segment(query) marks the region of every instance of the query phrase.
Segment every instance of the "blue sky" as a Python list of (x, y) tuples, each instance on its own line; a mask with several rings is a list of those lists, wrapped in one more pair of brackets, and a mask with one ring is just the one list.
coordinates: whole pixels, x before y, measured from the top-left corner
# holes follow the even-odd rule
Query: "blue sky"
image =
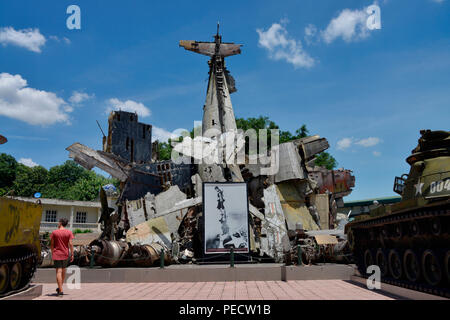
[[(0, 151), (11, 154), (18, 159), (28, 159), (47, 168), (64, 162), (68, 157), (67, 146), (79, 142), (96, 149), (101, 149), (101, 135), (95, 119), (107, 130), (107, 111), (118, 106), (140, 110), (140, 121), (153, 124), (155, 136), (164, 137), (177, 128), (191, 129), (194, 120), (201, 120), (208, 74), (207, 57), (187, 52), (177, 46), (180, 39), (211, 41), (219, 20), (224, 40), (244, 44), (241, 55), (228, 58), (227, 65), (236, 80), (238, 92), (231, 95), (236, 117), (267, 116), (285, 129), (293, 131), (305, 123), (311, 133), (326, 137), (330, 144), (329, 152), (338, 160), (339, 166), (353, 170), (356, 177), (356, 187), (347, 200), (395, 195), (392, 191), (394, 176), (410, 171), (405, 159), (416, 145), (420, 129), (449, 130), (450, 110), (450, 0), (386, 1), (228, 1), (225, 6), (221, 2), (205, 1), (188, 2), (184, 1), (15, 1), (0, 1), (0, 133), (8, 137), (9, 143), (0, 146)], [(381, 15), (381, 29), (370, 30), (366, 26), (365, 8), (373, 4), (379, 5)], [(66, 9), (73, 3), (81, 8), (81, 30), (68, 30)]]

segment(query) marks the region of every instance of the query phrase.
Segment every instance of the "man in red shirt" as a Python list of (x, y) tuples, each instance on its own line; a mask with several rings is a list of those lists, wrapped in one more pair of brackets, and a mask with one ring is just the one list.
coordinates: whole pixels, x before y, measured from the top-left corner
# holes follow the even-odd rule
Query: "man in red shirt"
[(59, 221), (58, 229), (53, 231), (50, 237), (51, 239), (51, 247), (52, 257), (56, 271), (56, 277), (58, 288), (56, 289), (58, 296), (63, 296), (63, 284), (65, 280), (66, 270), (69, 263), (69, 245), (70, 247), (70, 262), (74, 261), (74, 255), (73, 244), (72, 239), (74, 238), (73, 233), (69, 230), (64, 228), (68, 225), (68, 220), (65, 218), (61, 218)]

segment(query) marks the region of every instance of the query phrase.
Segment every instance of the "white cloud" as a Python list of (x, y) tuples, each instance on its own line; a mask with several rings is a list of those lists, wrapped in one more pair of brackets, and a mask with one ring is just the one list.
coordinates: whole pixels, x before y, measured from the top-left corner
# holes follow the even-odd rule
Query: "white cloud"
[(381, 152), (377, 151), (373, 151), (372, 154), (377, 157), (381, 156)]
[(28, 167), (33, 167), (38, 166), (38, 164), (34, 162), (33, 162), (31, 158), (20, 158), (18, 162)]
[(316, 61), (305, 52), (302, 47), (301, 41), (290, 38), (282, 22), (280, 23), (273, 23), (271, 27), (266, 31), (259, 29), (256, 30), (259, 35), (259, 46), (260, 46), (268, 50), (270, 58), (274, 60), (284, 60), (292, 64), (295, 68), (304, 67), (308, 68), (313, 66)]
[(162, 128), (157, 127), (153, 126), (152, 129), (152, 140), (154, 141), (158, 140), (161, 142), (167, 142), (169, 138), (174, 138), (179, 136), (180, 135), (176, 135)]
[(348, 137), (340, 139), (337, 143), (337, 149), (339, 150), (343, 150), (347, 149), (352, 146), (352, 144), (358, 145), (364, 147), (370, 147), (374, 146), (378, 144), (382, 141), (380, 138), (376, 137), (370, 137), (362, 139), (346, 138)]
[(80, 104), (85, 101), (94, 97), (94, 94), (90, 95), (84, 92), (74, 91), (73, 90), (72, 95), (69, 99), (69, 103), (70, 102), (74, 104)]
[(7, 135), (8, 139), (10, 139), (8, 138), (21, 140), (38, 141), (46, 141), (50, 140), (48, 138), (32, 136), (28, 136), (12, 135)]
[(68, 114), (73, 110), (65, 101), (54, 93), (27, 87), (27, 81), (19, 75), (12, 75), (8, 73), (0, 73), (0, 115), (20, 120), (33, 125), (48, 125), (60, 122), (70, 123)]
[(40, 33), (39, 29), (30, 29), (16, 30), (12, 27), (5, 27), (0, 29), (0, 43), (4, 45), (14, 45), (25, 48), (31, 51), (39, 53), (41, 52), (41, 47), (45, 45), (46, 40), (44, 36)]
[(306, 26), (304, 30), (305, 36), (304, 36), (306, 44), (310, 44), (314, 42), (315, 42), (317, 35), (317, 29), (315, 25), (311, 24), (310, 24)]
[(112, 98), (108, 100), (109, 105), (106, 111), (109, 112), (115, 110), (119, 110), (131, 112), (136, 112), (139, 116), (144, 117), (150, 116), (151, 114), (151, 110), (141, 103), (136, 102), (131, 100), (124, 101), (120, 101), (120, 100), (116, 98)]
[(348, 148), (352, 145), (353, 141), (353, 138), (343, 138), (337, 142), (337, 149), (340, 150), (344, 150)]
[(50, 38), (49, 39), (53, 40), (58, 42), (63, 41), (67, 44), (70, 44), (71, 43), (70, 39), (66, 38), (68, 37), (63, 37), (61, 40), (59, 37), (52, 35), (48, 37)]
[(369, 30), (366, 25), (368, 16), (370, 16), (366, 12), (365, 8), (361, 10), (354, 10), (346, 9), (342, 10), (336, 18), (332, 19), (325, 30), (321, 32), (322, 38), (326, 43), (330, 43), (336, 39), (340, 37), (347, 42), (349, 42), (365, 38), (369, 35)]
[(381, 141), (379, 138), (375, 137), (367, 137), (369, 138), (358, 140), (360, 141), (358, 141), (354, 143), (360, 145), (364, 147), (369, 147), (374, 146), (381, 142)]

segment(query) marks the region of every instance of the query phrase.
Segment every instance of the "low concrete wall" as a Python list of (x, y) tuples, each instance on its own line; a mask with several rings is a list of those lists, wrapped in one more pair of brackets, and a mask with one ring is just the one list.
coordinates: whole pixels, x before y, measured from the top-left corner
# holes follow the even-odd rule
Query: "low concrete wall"
[(350, 265), (334, 264), (321, 264), (323, 265), (305, 266), (282, 266), (281, 269), (282, 274), (281, 276), (283, 281), (296, 280), (329, 280), (333, 279), (346, 280), (350, 280), (353, 275), (355, 274), (354, 267)]
[[(325, 265), (303, 266), (300, 267), (292, 266), (287, 267), (280, 264), (259, 264), (257, 265), (237, 265), (233, 269), (227, 265), (177, 265), (169, 266), (163, 269), (157, 268), (80, 268), (81, 272), (81, 283), (109, 283), (132, 282), (206, 282), (229, 281), (273, 281), (335, 279), (348, 280), (354, 273), (352, 266), (335, 264)], [(33, 280), (34, 283), (55, 283), (55, 269), (40, 268), (37, 271)]]

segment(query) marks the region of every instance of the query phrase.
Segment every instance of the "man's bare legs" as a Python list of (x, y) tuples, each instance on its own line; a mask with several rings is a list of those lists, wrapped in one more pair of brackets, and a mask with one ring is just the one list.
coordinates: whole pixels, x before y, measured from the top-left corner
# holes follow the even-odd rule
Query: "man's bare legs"
[(59, 291), (61, 294), (63, 291), (63, 286), (65, 275), (65, 268), (56, 268), (56, 278)]
[(62, 285), (64, 284), (66, 276), (66, 268), (62, 268), (62, 278), (61, 291), (62, 293)]

